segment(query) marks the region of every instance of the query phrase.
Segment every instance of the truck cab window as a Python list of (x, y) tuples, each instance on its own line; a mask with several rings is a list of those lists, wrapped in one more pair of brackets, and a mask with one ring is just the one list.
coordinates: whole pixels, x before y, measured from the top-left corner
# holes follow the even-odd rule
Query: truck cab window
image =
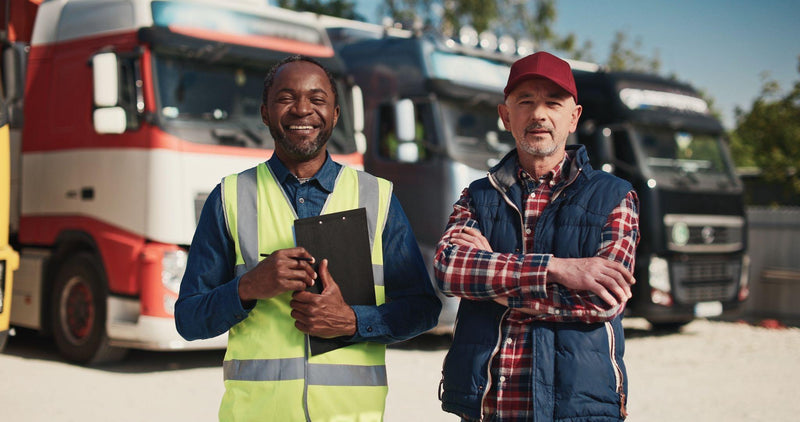
[(625, 130), (613, 130), (614, 148), (616, 158), (625, 164), (632, 166), (636, 166), (636, 160), (635, 156), (628, 132)]
[(498, 162), (507, 153), (515, 147), (515, 142), (511, 133), (505, 130), (498, 116), (496, 105), (485, 102), (470, 104), (449, 100), (441, 102), (441, 109), (445, 126), (449, 132), (447, 149), (450, 155), (457, 161), (482, 172), (487, 170)]

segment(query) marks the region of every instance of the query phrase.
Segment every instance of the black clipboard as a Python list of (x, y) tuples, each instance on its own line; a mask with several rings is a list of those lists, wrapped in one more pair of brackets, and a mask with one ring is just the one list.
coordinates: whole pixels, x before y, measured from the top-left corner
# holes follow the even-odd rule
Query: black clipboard
[[(372, 305), (376, 304), (367, 219), (365, 207), (351, 210), (294, 220), (295, 245), (304, 247), (315, 259), (315, 269), (323, 259), (328, 259), (329, 272), (339, 286), (345, 301), (348, 305)], [(316, 355), (352, 344), (340, 338), (326, 339), (310, 336), (310, 355)], [(318, 282), (307, 289), (314, 293), (321, 293), (322, 283)]]

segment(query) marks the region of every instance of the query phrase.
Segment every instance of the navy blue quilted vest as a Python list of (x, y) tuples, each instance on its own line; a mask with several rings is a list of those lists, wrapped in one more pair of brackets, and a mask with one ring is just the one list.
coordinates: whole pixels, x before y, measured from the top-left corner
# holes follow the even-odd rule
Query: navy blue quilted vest
[[(627, 394), (627, 378), (623, 362), (624, 342), (621, 316), (605, 324), (535, 322), (531, 339), (534, 352), (534, 373), (531, 387), (536, 421), (622, 421), (622, 406)], [(592, 169), (583, 146), (567, 146), (571, 158), (571, 173), (566, 183), (554, 187), (554, 197), (539, 219), (535, 231), (535, 250), (526, 253), (551, 253), (560, 258), (593, 257), (601, 242), (601, 232), (610, 213), (632, 188), (629, 183), (606, 173)], [(490, 359), (499, 342), (500, 325), (507, 308), (490, 301), (475, 301), (461, 299), (453, 342), (444, 364), (441, 397), (443, 410), (476, 420), (480, 415), (482, 399), (487, 388)], [(490, 171), (493, 179), (483, 178), (472, 183), (469, 189), (482, 233), (488, 238), (495, 252), (523, 253), (521, 205), (522, 189), (516, 178), (516, 151), (512, 151)]]

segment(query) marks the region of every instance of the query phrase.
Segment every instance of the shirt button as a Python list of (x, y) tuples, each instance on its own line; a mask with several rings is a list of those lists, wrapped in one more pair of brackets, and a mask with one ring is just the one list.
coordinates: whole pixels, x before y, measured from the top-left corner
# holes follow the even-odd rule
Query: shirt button
[(302, 197), (298, 199), (299, 203), (303, 204), (305, 202), (304, 197), (303, 199)]
[(369, 325), (366, 329), (367, 332), (372, 332), (373, 330), (374, 329), (370, 326)]
[(510, 338), (507, 338), (506, 340), (506, 344), (510, 344), (514, 341)]
[(506, 381), (506, 377), (505, 376), (501, 376), (499, 379), (501, 383), (504, 383)]
[(530, 195), (531, 198), (535, 198), (535, 194), (536, 196), (535, 192), (532, 192)]
[(525, 232), (527, 233), (525, 234), (531, 234), (532, 230), (530, 228), (526, 228)]

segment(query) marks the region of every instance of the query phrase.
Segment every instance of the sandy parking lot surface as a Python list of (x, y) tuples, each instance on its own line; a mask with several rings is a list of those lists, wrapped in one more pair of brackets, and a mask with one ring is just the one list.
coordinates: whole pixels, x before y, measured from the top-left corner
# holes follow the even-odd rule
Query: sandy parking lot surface
[[(795, 421), (800, 413), (797, 385), (800, 379), (800, 328), (768, 329), (743, 324), (698, 320), (690, 324), (679, 334), (651, 333), (645, 321), (633, 318), (626, 320), (627, 349), (626, 356), (630, 382), (629, 422), (687, 421)], [(150, 421), (215, 421), (218, 402), (223, 390), (219, 365), (222, 358), (221, 351), (167, 353), (133, 352), (124, 363), (101, 368), (87, 368), (64, 363), (49, 342), (30, 335), (12, 337), (4, 354), (0, 354), (0, 421), (51, 422)], [(442, 361), (448, 344), (447, 337), (424, 336), (416, 340), (390, 348), (387, 355), (390, 385), (386, 416), (386, 422), (458, 421), (457, 417), (441, 412), (436, 394)]]

